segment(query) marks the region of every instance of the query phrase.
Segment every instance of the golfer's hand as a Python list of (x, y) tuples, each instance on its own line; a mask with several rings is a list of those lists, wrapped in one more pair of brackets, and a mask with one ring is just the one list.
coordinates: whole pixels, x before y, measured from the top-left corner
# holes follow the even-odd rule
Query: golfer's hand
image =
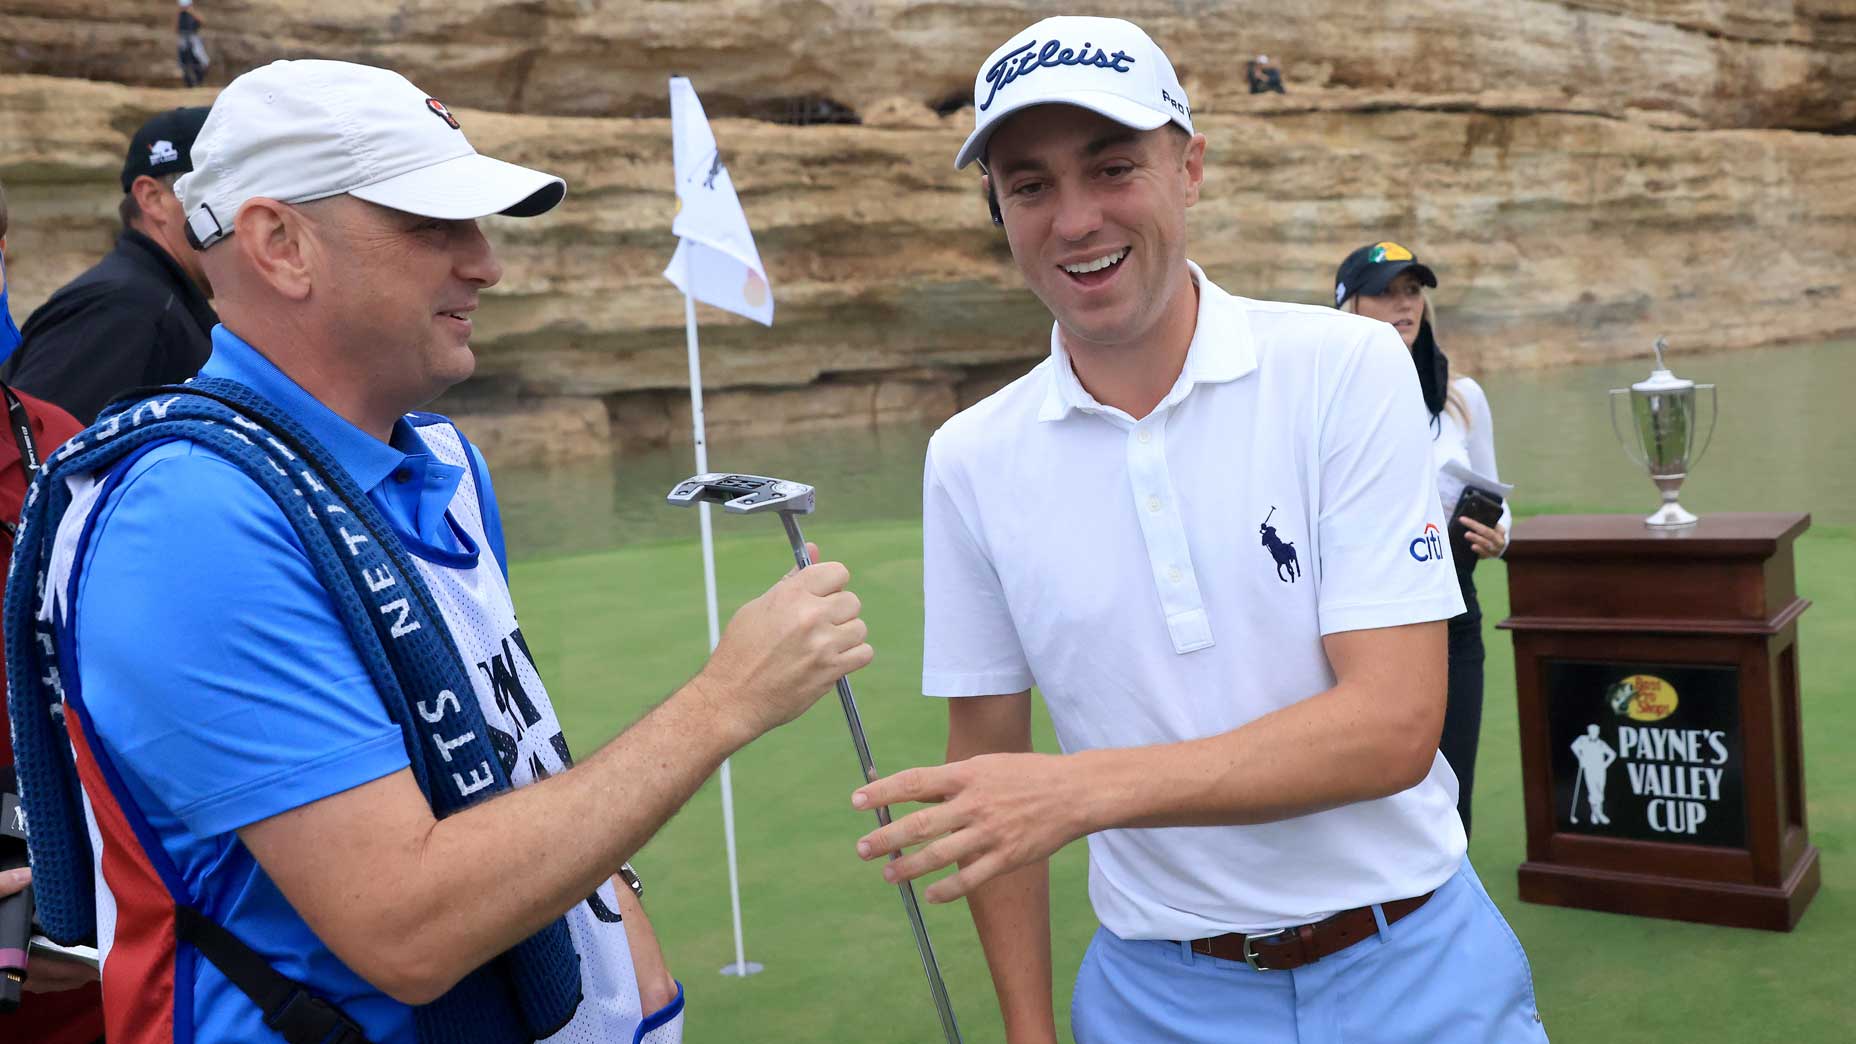
[(1011, 753), (983, 755), (943, 766), (905, 770), (866, 785), (853, 793), (853, 807), (867, 809), (907, 802), (933, 803), (863, 837), (856, 848), (863, 860), (878, 859), (916, 845), (922, 846), (884, 867), (884, 878), (892, 883), (919, 877), (958, 862), (960, 871), (934, 883), (923, 893), (929, 902), (946, 902), (962, 897), (990, 879), (1049, 856), (1059, 848), (1087, 832), (1071, 776), (1071, 760), (1061, 755)]
[(1459, 521), (1464, 524), (1466, 541), (1478, 557), (1485, 558), (1498, 557), (1506, 547), (1506, 531), (1499, 526), (1491, 527), (1467, 516), (1460, 516)]
[[(24, 989), (29, 992), (48, 993), (72, 989), (97, 981), (98, 973), (81, 961), (60, 959), (41, 954), (29, 957)], [(22, 867), (0, 872), (0, 898), (8, 897), (24, 890), (31, 882), (31, 869)]]
[(789, 573), (765, 593), (741, 607), (732, 618), (696, 684), (717, 704), (717, 711), (742, 724), (752, 738), (793, 719), (809, 707), (841, 677), (868, 665), (873, 658), (858, 597), (847, 589), (850, 572), (841, 562), (823, 562)]

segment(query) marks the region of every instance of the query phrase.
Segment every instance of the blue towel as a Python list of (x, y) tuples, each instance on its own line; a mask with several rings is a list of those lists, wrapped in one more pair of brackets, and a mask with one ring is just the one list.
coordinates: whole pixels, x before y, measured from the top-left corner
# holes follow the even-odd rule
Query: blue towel
[[(65, 477), (106, 472), (156, 442), (186, 439), (222, 455), (264, 488), (291, 522), (403, 738), (413, 773), (437, 817), (445, 817), (511, 786), (486, 738), (488, 734), (464, 666), (422, 576), (375, 505), (307, 431), (245, 385), (220, 378), (200, 378), (110, 405), (98, 420), (54, 453), (28, 492), (7, 584), (4, 621), (16, 766), (27, 811), (39, 918), (49, 937), (68, 943), (95, 938), (95, 893), (91, 852), (63, 712), (57, 637), (52, 621), (39, 620), (54, 536), (71, 500)], [(502, 1044), (546, 1038), (569, 1022), (582, 997), (579, 958), (564, 920), (558, 920), (468, 976), (438, 1000), (414, 1010), (421, 1044)], [(441, 755), (434, 731), (418, 727), (415, 702), (446, 689), (465, 696), (457, 701), (471, 739)], [(407, 603), (388, 614), (370, 602), (367, 574), (377, 576), (389, 569)], [(441, 767), (450, 760), (485, 761), (496, 775), (491, 786), (466, 794), (464, 779)], [(332, 495), (346, 510), (318, 510)], [(174, 896), (175, 902), (198, 907), (196, 896)], [(298, 491), (320, 487), (314, 502)]]

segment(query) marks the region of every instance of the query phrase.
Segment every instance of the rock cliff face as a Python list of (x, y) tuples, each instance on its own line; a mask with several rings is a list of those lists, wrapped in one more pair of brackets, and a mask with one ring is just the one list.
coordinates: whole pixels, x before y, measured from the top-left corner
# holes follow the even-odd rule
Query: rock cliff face
[[(664, 115), (664, 77), (672, 71), (695, 78), (713, 114), (776, 116), (793, 100), (826, 98), (859, 112), (895, 95), (929, 106), (956, 99), (971, 87), (976, 62), (1010, 34), (1057, 9), (1035, 0), (402, 0), (200, 0), (196, 7), (222, 72), (282, 57), (340, 57), (392, 66), (454, 104), (501, 111), (606, 116)], [(1129, 0), (1115, 7), (1166, 45), (1199, 109), (1216, 108), (1243, 92), (1242, 63), (1260, 51), (1283, 63), (1292, 89), (1361, 88), (1444, 95), (1519, 88), (1609, 111), (1669, 112), (1708, 126), (1826, 128), (1856, 124), (1856, 10), (1848, 0), (1442, 0), (1389, 6), (1374, 0), (1322, 0), (1286, 5), (1267, 0)], [(76, 76), (136, 84), (174, 84), (173, 7), (99, 0), (0, 0), (18, 72)]]
[[(279, 55), (323, 54), (395, 65), (454, 106), (479, 150), (559, 172), (571, 183), (567, 204), (541, 219), (489, 221), (508, 275), (479, 312), (479, 375), (449, 395), (444, 408), (477, 415), (496, 446), (542, 455), (678, 437), (688, 426), (681, 296), (659, 275), (674, 246), (664, 81), (671, 71), (692, 76), (710, 112), (781, 118), (832, 101), (863, 124), (791, 126), (765, 119), (717, 118), (714, 126), (774, 284), (778, 313), (772, 330), (701, 309), (708, 419), (715, 434), (943, 417), (1044, 354), (1049, 318), (1021, 284), (1002, 237), (987, 221), (975, 174), (950, 169), (972, 111), (934, 112), (969, 88), (979, 58), (1039, 12), (1029, 3), (811, 2), (457, 3), (328, 1), (309, 9), (275, 0), (201, 2), (217, 60), (238, 69)], [(1384, 14), (1376, 4), (1317, 0), (1267, 17), (1258, 4), (1132, 3), (1129, 10), (1175, 55), (1209, 144), (1206, 195), (1190, 217), (1191, 254), (1226, 289), (1249, 296), (1320, 302), (1345, 251), (1383, 237), (1413, 244), (1444, 282), (1434, 296), (1446, 347), (1470, 370), (1535, 366), (1643, 352), (1659, 332), (1684, 351), (1833, 336), (1856, 327), (1856, 137), (1824, 132), (1856, 126), (1856, 3), (1552, 2), (1436, 0)], [(12, 197), (14, 302), (19, 316), (108, 247), (125, 137), (149, 111), (208, 98), (208, 93), (81, 82), (66, 74), (155, 83), (169, 79), (169, 27), (127, 22), (114, 3), (0, 0), (24, 67), (61, 76), (0, 76), (0, 176)], [(1243, 92), (1242, 61), (1261, 49), (1284, 64), (1291, 94), (1254, 98)]]

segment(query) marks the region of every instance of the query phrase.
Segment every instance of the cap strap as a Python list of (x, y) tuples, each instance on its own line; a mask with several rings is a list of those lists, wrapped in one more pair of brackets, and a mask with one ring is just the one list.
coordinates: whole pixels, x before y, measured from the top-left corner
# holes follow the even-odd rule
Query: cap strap
[(231, 230), (223, 227), (208, 204), (203, 204), (188, 215), (186, 227), (187, 238), (195, 250), (204, 250), (231, 234)]

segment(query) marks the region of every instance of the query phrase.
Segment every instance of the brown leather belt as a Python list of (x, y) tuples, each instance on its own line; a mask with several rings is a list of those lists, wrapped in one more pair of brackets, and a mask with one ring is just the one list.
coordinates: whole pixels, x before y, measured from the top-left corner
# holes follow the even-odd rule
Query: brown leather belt
[[(1344, 911), (1318, 922), (1249, 935), (1234, 933), (1191, 941), (1190, 946), (1195, 953), (1233, 961), (1243, 961), (1258, 971), (1296, 969), (1337, 953), (1378, 932), (1378, 926), (1371, 906)], [(1393, 924), (1421, 908), (1434, 893), (1380, 904), (1386, 923)]]

